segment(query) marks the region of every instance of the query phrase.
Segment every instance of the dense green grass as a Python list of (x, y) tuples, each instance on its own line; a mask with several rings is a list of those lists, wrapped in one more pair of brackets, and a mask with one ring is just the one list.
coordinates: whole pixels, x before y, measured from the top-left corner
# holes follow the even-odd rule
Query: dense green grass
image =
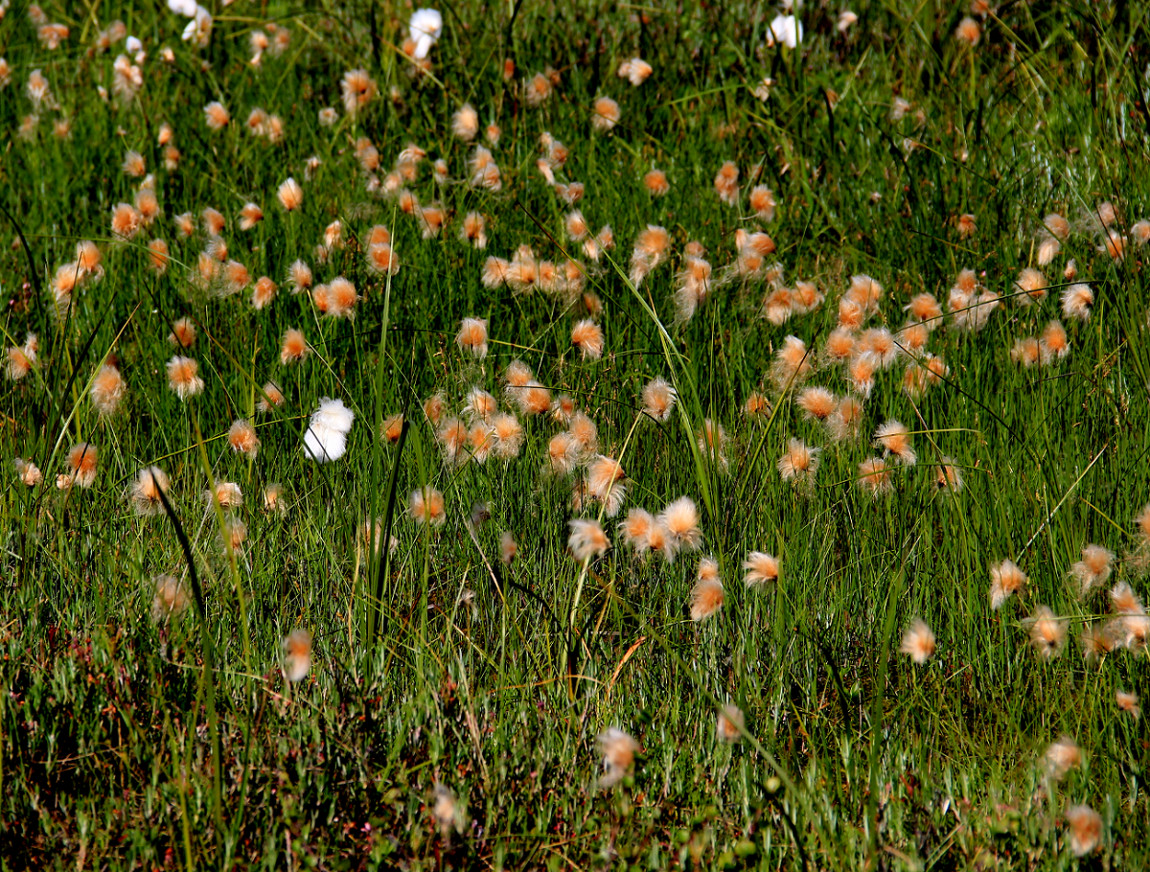
[[(58, 49), (42, 46), (23, 3), (0, 19), (0, 51), (12, 79), (0, 91), (5, 346), (39, 335), (39, 364), (2, 388), (2, 593), (0, 593), (0, 865), (106, 867), (651, 867), (1137, 869), (1149, 862), (1150, 814), (1142, 779), (1150, 757), (1145, 721), (1116, 705), (1115, 690), (1148, 690), (1145, 647), (1084, 661), (1078, 639), (1111, 617), (1105, 592), (1081, 600), (1069, 574), (1083, 547), (1096, 542), (1115, 552), (1114, 576), (1145, 599), (1148, 544), (1133, 522), (1150, 499), (1146, 250), (1130, 228), (1149, 213), (1146, 20), (1135, 4), (1007, 5), (989, 16), (973, 49), (952, 37), (965, 8), (933, 3), (860, 7), (858, 24), (835, 30), (836, 7), (803, 10), (807, 42), (799, 50), (768, 49), (763, 41), (773, 10), (575, 4), (444, 7), (445, 30), (422, 76), (399, 51), (410, 9), (348, 3), (310, 12), (292, 5), (237, 3), (219, 11), (209, 45), (191, 48), (179, 38), (184, 19), (109, 3), (71, 19), (72, 4), (45, 4), (47, 19), (70, 27)], [(949, 316), (929, 335), (949, 374), (918, 399), (902, 391), (906, 359), (877, 375), (858, 438), (834, 442), (795, 405), (801, 385), (769, 376), (785, 336), (799, 336), (821, 362), (806, 383), (848, 393), (842, 370), (820, 356), (853, 274), (869, 274), (885, 289), (868, 327), (900, 329), (915, 293), (932, 292), (944, 306), (960, 269), (972, 269), (986, 288), (1007, 297), (1021, 268), (1035, 265), (1043, 215), (1064, 214), (1072, 225), (1062, 251), (1043, 269), (1054, 287), (1039, 305), (1006, 300), (979, 333), (956, 329)], [(547, 417), (521, 417), (525, 440), (513, 461), (445, 462), (420, 403), (438, 391), (457, 415), (473, 385), (502, 400), (504, 367), (517, 358), (557, 395), (565, 392), (597, 424), (600, 449), (625, 469), (623, 513), (602, 522), (615, 547), (581, 565), (566, 551), (580, 474), (548, 473), (548, 441), (564, 427)], [(677, 323), (673, 289), (690, 240), (703, 245), (717, 278), (737, 257), (735, 231), (765, 229), (787, 281), (811, 281), (827, 296), (816, 310), (776, 326), (762, 318), (762, 278), (718, 284), (688, 323)], [(607, 350), (601, 360), (584, 360), (569, 343), (571, 325), (584, 315), (554, 295), (485, 288), (479, 279), (488, 256), (511, 258), (520, 245), (561, 264), (569, 253), (586, 268)], [(684, 494), (699, 505), (703, 549), (673, 561), (637, 559), (614, 527), (630, 507), (655, 511)], [(250, 290), (223, 298), (195, 286), (196, 260), (207, 243), (199, 213), (212, 206), (225, 216), (228, 253), (281, 284), (267, 308), (253, 309)], [(427, 150), (417, 178), (406, 187), (449, 219), (438, 238), (426, 239), (397, 200), (369, 192), (355, 140), (367, 136), (379, 151), (381, 180), (409, 142)], [(568, 210), (535, 169), (545, 131), (570, 148), (558, 180), (585, 183), (579, 204), (593, 231), (609, 223), (618, 245), (595, 266), (563, 230)], [(451, 134), (451, 116), (465, 101), (502, 129), (491, 150), (503, 176), (497, 193), (467, 184), (472, 149)], [(915, 466), (894, 466), (891, 492), (874, 498), (856, 483), (883, 421), (896, 417), (913, 432)], [(109, 216), (141, 183), (120, 171), (127, 150), (137, 150), (154, 176), (162, 217), (128, 242), (113, 237)], [(345, 457), (317, 465), (300, 446), (321, 397), (338, 397), (356, 412)], [(98, 96), (124, 43), (96, 46), (114, 18), (145, 45), (142, 89), (126, 105)], [(353, 320), (324, 317), (306, 294), (291, 295), (287, 267), (302, 257), (320, 282), (347, 276), (362, 295)], [(170, 327), (191, 317), (204, 394), (183, 402), (166, 385)], [(51, 283), (79, 242), (92, 239), (102, 252), (103, 279), (85, 284), (58, 318)], [(156, 463), (171, 476), (170, 515), (137, 516), (126, 497), (139, 468)], [(635, 237), (650, 223), (671, 231), (670, 260), (636, 286), (626, 278)], [(611, 726), (629, 733), (639, 746), (633, 769), (616, 787), (603, 787), (598, 735)], [(714, 555), (727, 591), (721, 611), (697, 624), (688, 615), (700, 555)], [(1011, 347), (1061, 317), (1071, 352), (1064, 360), (1023, 368)], [(171, 573), (203, 590), (197, 605), (170, 621), (153, 621), (154, 577)], [(1029, 646), (1027, 620), (1040, 604), (1067, 621), (1061, 656), (1045, 661)], [(813, 488), (782, 481), (776, 465), (790, 438), (823, 449)], [(97, 413), (90, 396), (93, 375), (106, 360), (118, 363), (129, 390), (113, 417)], [(1071, 848), (1065, 813), (1088, 804), (1102, 816), (1100, 846), (1078, 860)], [(98, 473), (91, 489), (54, 487), (74, 443), (99, 448)], [(1063, 318), (1058, 301), (1070, 257), (1095, 294), (1087, 321)], [(402, 267), (390, 280), (369, 272), (364, 252), (371, 226), (385, 224)], [(662, 375), (679, 387), (680, 404), (666, 424), (643, 415), (640, 391)], [(1030, 576), (1024, 594), (991, 609), (990, 569), (1013, 558)], [(341, 107), (340, 79), (349, 68), (371, 73), (380, 95), (352, 118)], [(303, 627), (313, 635), (312, 667), (305, 681), (288, 683), (283, 638)], [(446, 523), (418, 526), (407, 514), (407, 494), (425, 484), (443, 493)], [(904, 628), (925, 618), (939, 640), (924, 667), (898, 653)], [(1043, 755), (1054, 740), (1072, 737), (1084, 763), (1061, 780), (1048, 777)], [(751, 550), (777, 554), (780, 579), (759, 589), (744, 586), (742, 564)], [(482, 362), (454, 342), (462, 317), (487, 318), (491, 350)], [(250, 65), (249, 34), (276, 22), (290, 31), (290, 46)], [(1127, 255), (1116, 261), (1100, 249), (1099, 205), (1113, 202)], [(263, 445), (253, 460), (229, 448), (226, 432), (236, 418), (251, 418)], [(57, 107), (40, 107), (37, 124), (16, 135), (35, 108), (24, 90), (33, 69), (47, 76)], [(778, 216), (765, 225), (747, 208), (756, 170), (778, 199)], [(365, 518), (389, 519), (398, 546), (388, 558), (366, 547)], [(745, 735), (732, 745), (716, 738), (720, 705), (735, 703), (746, 715)], [(541, 108), (521, 99), (525, 78), (553, 66), (558, 85)], [(712, 182), (724, 160), (740, 169), (741, 204), (722, 204)], [(589, 108), (597, 94), (616, 99), (622, 120), (611, 133), (594, 131)], [(283, 140), (273, 144), (244, 129), (255, 107), (281, 117)], [(304, 362), (280, 364), (280, 337), (299, 327), (313, 352)], [(203, 495), (218, 480), (239, 484), (242, 508), (216, 511)], [(459, 237), (464, 214), (481, 211), (489, 222), (487, 250)], [(615, 72), (621, 60), (642, 56), (655, 74), (635, 89)], [(723, 464), (697, 446), (706, 419), (726, 433)], [(303, 206), (287, 213), (275, 190), (289, 175), (304, 184)], [(387, 416), (405, 412), (409, 427), (397, 446), (376, 437)], [(934, 479), (946, 456), (962, 471), (963, 490), (938, 489)], [(324, 227), (342, 221), (345, 245), (320, 264)], [(160, 275), (148, 263), (146, 242), (162, 237), (173, 263)], [(182, 158), (166, 170), (158, 129), (170, 123)], [(18, 483), (12, 461), (26, 458), (43, 470), (36, 488)], [(667, 173), (670, 192), (651, 198), (641, 178), (653, 166)], [(455, 799), (456, 817), (441, 830), (433, 811), (444, 790)], [(246, 542), (230, 553), (220, 545), (226, 524), (246, 524)], [(201, 107), (219, 100), (233, 121), (214, 132)], [(750, 417), (742, 410), (757, 390), (771, 399), (773, 414)], [(280, 483), (286, 511), (263, 510), (263, 488)], [(267, 381), (283, 389), (281, 409), (259, 413)], [(514, 562), (500, 561), (500, 533), (511, 530), (520, 546)], [(248, 232), (236, 223), (248, 200), (265, 219)], [(467, 519), (482, 500), (492, 517), (474, 532)], [(178, 238), (173, 218), (190, 212), (197, 230)], [(449, 183), (432, 179), (431, 160), (446, 161)], [(957, 233), (955, 217), (973, 214), (976, 232)], [(912, 104), (902, 120), (891, 120), (895, 97)], [(333, 127), (318, 122), (323, 107), (340, 113)]]

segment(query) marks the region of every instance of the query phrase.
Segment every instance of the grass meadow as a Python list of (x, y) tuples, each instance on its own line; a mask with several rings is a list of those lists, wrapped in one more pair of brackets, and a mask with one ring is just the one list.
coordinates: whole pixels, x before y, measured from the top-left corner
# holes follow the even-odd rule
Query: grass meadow
[(793, 49), (765, 4), (442, 3), (439, 39), (408, 33), (413, 7), (390, 2), (181, 4), (70, 3), (0, 3), (0, 298), (4, 299), (0, 445), (0, 866), (7, 868), (361, 868), (951, 870), (1139, 869), (1150, 863), (1146, 699), (1150, 545), (1149, 12), (1136, 2), (804, 4)]

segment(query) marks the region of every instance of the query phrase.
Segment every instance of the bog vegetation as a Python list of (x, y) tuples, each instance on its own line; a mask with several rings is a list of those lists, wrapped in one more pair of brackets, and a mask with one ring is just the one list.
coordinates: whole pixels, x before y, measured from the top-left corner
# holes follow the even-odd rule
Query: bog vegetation
[(1148, 277), (1150, 207), (1147, 9), (1132, 3), (805, 5), (792, 13), (756, 4), (451, 4), (436, 12), (392, 3), (32, 4), (0, 2), (0, 289), (3, 317), (0, 645), (0, 864), (12, 868), (409, 868), (1138, 869), (1150, 860), (1145, 719), (1150, 541)]

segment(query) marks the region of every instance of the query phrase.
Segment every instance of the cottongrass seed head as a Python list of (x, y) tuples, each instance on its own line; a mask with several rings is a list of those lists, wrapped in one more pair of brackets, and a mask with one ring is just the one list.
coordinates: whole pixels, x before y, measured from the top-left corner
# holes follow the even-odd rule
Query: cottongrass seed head
[(1115, 699), (1116, 705), (1119, 710), (1130, 714), (1133, 719), (1137, 720), (1140, 715), (1139, 697), (1136, 693), (1124, 691), (1119, 689), (1115, 693)]
[(42, 473), (38, 466), (34, 463), (25, 459), (17, 457), (14, 461), (14, 464), (18, 478), (26, 487), (36, 487), (42, 482), (43, 478)]
[(902, 423), (890, 418), (877, 429), (874, 440), (876, 446), (880, 446), (904, 465), (911, 466), (915, 464), (917, 458), (912, 446), (911, 439), (908, 429)]
[(777, 460), (777, 468), (782, 479), (804, 487), (809, 487), (813, 486), (819, 464), (821, 449), (810, 447), (800, 440), (792, 438), (788, 440), (787, 451)]
[(161, 490), (164, 496), (168, 494), (170, 483), (168, 475), (158, 466), (149, 466), (140, 470), (130, 486), (129, 491), (129, 499), (135, 512), (142, 516), (153, 516), (164, 512)]
[(1103, 834), (1103, 821), (1100, 814), (1085, 804), (1070, 806), (1065, 815), (1068, 826), (1068, 840), (1071, 851), (1076, 857), (1082, 857), (1093, 852), (1101, 842)]
[(325, 397), (320, 400), (319, 407), (313, 413), (307, 430), (304, 435), (303, 453), (306, 457), (320, 463), (337, 460), (346, 452), (347, 436), (355, 417), (354, 412), (346, 407), (342, 400)]
[(644, 386), (642, 393), (644, 412), (656, 421), (665, 422), (669, 419), (677, 400), (677, 392), (663, 377), (655, 377)]
[(774, 556), (765, 552), (754, 551), (749, 553), (747, 559), (742, 563), (745, 571), (744, 582), (749, 586), (757, 586), (777, 582), (780, 574), (779, 560)]
[(725, 597), (725, 591), (719, 576), (718, 562), (713, 557), (705, 557), (700, 562), (697, 574), (697, 579), (690, 596), (690, 616), (693, 621), (700, 622), (715, 615), (722, 607)]
[(446, 523), (445, 503), (443, 493), (432, 487), (427, 486), (412, 491), (409, 498), (409, 514), (420, 525), (432, 527), (441, 527)]
[(459, 332), (456, 337), (456, 342), (460, 348), (471, 353), (475, 357), (481, 360), (486, 357), (488, 350), (488, 344), (487, 323), (485, 319), (472, 318), (468, 317), (462, 320)]
[(997, 610), (1012, 596), (1019, 594), (1023, 591), (1028, 581), (1028, 577), (1013, 561), (1008, 559), (992, 567), (990, 571), (991, 581), (989, 595), (992, 610)]
[(638, 748), (638, 744), (629, 734), (618, 728), (612, 727), (599, 734), (597, 741), (602, 758), (603, 773), (598, 780), (601, 787), (610, 788), (617, 784), (631, 771)]
[(716, 735), (722, 742), (733, 743), (739, 741), (745, 731), (745, 716), (743, 712), (738, 706), (729, 703), (723, 705), (719, 710), (716, 725)]
[(186, 400), (203, 392), (205, 383), (198, 373), (198, 364), (195, 359), (177, 354), (169, 360), (166, 367), (169, 387), (181, 400)]
[(153, 581), (153, 599), (151, 611), (151, 615), (154, 622), (159, 623), (180, 617), (186, 610), (190, 602), (190, 598), (186, 587), (175, 575), (158, 575)]
[(611, 546), (610, 540), (597, 521), (590, 519), (574, 519), (569, 522), (570, 530), (568, 545), (570, 551), (575, 560), (581, 563), (588, 561), (595, 557), (604, 555)]
[(98, 470), (99, 453), (97, 447), (89, 442), (81, 442), (74, 445), (69, 451), (67, 457), (67, 465), (68, 473), (64, 477), (68, 481), (62, 486), (63, 490), (74, 484), (86, 489), (94, 484)]
[(1048, 606), (1041, 605), (1035, 608), (1033, 615), (1025, 621), (1029, 627), (1029, 634), (1031, 645), (1040, 657), (1047, 660), (1055, 659), (1061, 651), (1066, 641), (1066, 622), (1057, 618), (1052, 610)]
[(916, 618), (904, 633), (900, 645), (900, 652), (910, 657), (913, 662), (918, 665), (924, 665), (934, 654), (936, 650), (936, 640), (935, 635), (929, 626), (921, 618)]
[(283, 666), (285, 678), (292, 683), (298, 683), (306, 677), (312, 666), (312, 635), (307, 629), (298, 628), (287, 635), (283, 641), (284, 655), (284, 662)]
[(1063, 736), (1051, 744), (1047, 749), (1044, 756), (1044, 764), (1047, 774), (1055, 780), (1060, 780), (1066, 776), (1071, 769), (1081, 768), (1083, 761), (1083, 754), (1077, 743), (1070, 736)]
[(683, 496), (667, 505), (658, 517), (658, 523), (666, 532), (671, 555), (680, 551), (696, 551), (701, 547), (703, 538), (699, 523), (698, 509), (694, 501), (687, 496)]
[(857, 486), (864, 492), (875, 498), (893, 492), (893, 481), (890, 469), (884, 459), (880, 457), (873, 457), (858, 463)]
[(1081, 559), (1071, 565), (1071, 576), (1077, 580), (1079, 587), (1079, 595), (1085, 597), (1093, 590), (1105, 584), (1110, 577), (1112, 570), (1112, 562), (1115, 556), (1113, 552), (1100, 545), (1094, 544), (1088, 544), (1082, 550)]
[(230, 427), (228, 433), (228, 443), (234, 451), (245, 455), (253, 459), (257, 456), (260, 446), (260, 441), (252, 424), (247, 419), (237, 419)]
[(127, 392), (126, 382), (117, 367), (109, 363), (103, 365), (97, 372), (93, 378), (89, 395), (98, 412), (104, 417), (110, 417), (116, 413)]

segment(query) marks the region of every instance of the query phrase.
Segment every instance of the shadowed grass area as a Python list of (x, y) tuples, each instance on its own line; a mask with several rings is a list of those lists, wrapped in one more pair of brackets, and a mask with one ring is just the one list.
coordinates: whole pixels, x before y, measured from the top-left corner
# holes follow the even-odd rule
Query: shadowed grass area
[[(1147, 861), (1146, 726), (1129, 694), (1146, 696), (1150, 385), (1145, 12), (1136, 4), (866, 5), (851, 22), (835, 7), (807, 4), (800, 47), (767, 46), (773, 8), (470, 4), (442, 8), (443, 32), (423, 66), (404, 47), (411, 8), (388, 4), (234, 4), (218, 8), (204, 44), (180, 38), (189, 20), (164, 8), (11, 4), (0, 18), (0, 82), (3, 336), (0, 639), (0, 865), (4, 867), (437, 868), (1138, 869)], [(325, 397), (354, 412), (343, 455), (319, 464), (302, 447)], [(595, 520), (611, 544), (582, 555), (570, 538), (572, 519)], [(635, 57), (653, 68), (638, 86), (617, 72)], [(659, 407), (643, 391), (658, 376), (677, 402)], [(218, 100), (229, 122), (214, 130), (205, 107)], [(460, 334), (463, 318), (483, 319), (486, 333)], [(934, 636), (903, 639), (918, 617)]]

